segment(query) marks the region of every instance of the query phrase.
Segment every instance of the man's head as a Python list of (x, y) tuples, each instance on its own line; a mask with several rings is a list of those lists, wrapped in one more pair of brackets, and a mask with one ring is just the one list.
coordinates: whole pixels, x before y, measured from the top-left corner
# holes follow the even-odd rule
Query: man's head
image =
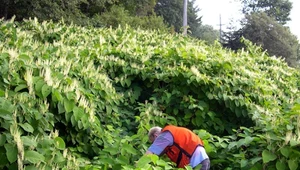
[(152, 144), (154, 141), (160, 133), (162, 128), (157, 126), (153, 127), (149, 130), (148, 136), (149, 138), (149, 140)]

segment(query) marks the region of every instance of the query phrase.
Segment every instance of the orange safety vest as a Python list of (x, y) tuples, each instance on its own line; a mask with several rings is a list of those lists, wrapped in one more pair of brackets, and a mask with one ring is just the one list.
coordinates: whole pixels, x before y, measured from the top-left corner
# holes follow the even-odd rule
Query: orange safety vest
[(183, 168), (188, 165), (189, 165), (190, 161), (190, 159), (198, 146), (203, 146), (203, 142), (198, 136), (188, 129), (187, 128), (179, 127), (171, 125), (168, 125), (162, 129), (162, 132), (167, 131), (168, 131), (172, 134), (173, 138), (173, 145), (167, 147), (164, 151), (166, 154), (171, 160), (172, 161), (176, 163), (178, 168)]

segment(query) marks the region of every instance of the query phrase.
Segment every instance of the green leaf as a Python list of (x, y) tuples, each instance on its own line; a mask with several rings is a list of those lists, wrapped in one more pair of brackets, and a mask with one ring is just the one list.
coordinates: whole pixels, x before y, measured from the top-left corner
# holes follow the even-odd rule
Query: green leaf
[(17, 92), (28, 87), (27, 86), (26, 84), (22, 84), (18, 86), (17, 86), (14, 91)]
[(11, 112), (7, 111), (9, 110), (3, 109), (0, 108), (0, 117), (7, 121), (9, 121), (13, 120)]
[(0, 134), (0, 146), (3, 146), (5, 144), (6, 140), (6, 135), (4, 134)]
[(248, 162), (247, 160), (241, 160), (240, 165), (242, 169), (244, 167), (247, 166)]
[(35, 164), (40, 162), (44, 162), (45, 158), (43, 155), (35, 151), (29, 150), (30, 151), (26, 150), (24, 156), (25, 160), (29, 161), (31, 163)]
[(119, 148), (111, 147), (106, 147), (108, 148), (104, 148), (103, 151), (110, 153), (111, 155), (115, 155), (119, 153), (119, 151), (120, 153)]
[(156, 163), (159, 159), (160, 158), (156, 155), (154, 154), (150, 154), (152, 155), (149, 155), (151, 159), (151, 160), (155, 165)]
[(10, 144), (5, 144), (4, 146), (6, 150), (6, 155), (9, 162), (12, 163), (16, 161), (17, 160), (17, 156), (18, 152), (16, 145)]
[(283, 170), (287, 169), (287, 168), (286, 164), (281, 161), (282, 160), (277, 160), (276, 165), (276, 169), (279, 170)]
[(31, 165), (32, 166), (25, 166), (24, 170), (40, 170), (36, 167)]
[(112, 107), (110, 105), (106, 105), (106, 112), (107, 114), (111, 114), (112, 112)]
[(291, 160), (293, 159), (289, 160), (288, 161), (288, 165), (290, 169), (291, 170), (297, 170), (298, 166), (298, 161), (296, 160)]
[(122, 150), (123, 149), (128, 153), (135, 155), (137, 154), (137, 153), (136, 149), (131, 146), (132, 145), (127, 144), (123, 144), (122, 146)]
[(282, 147), (280, 150), (281, 154), (285, 156), (287, 159), (289, 157), (290, 153), (290, 148), (286, 147)]
[(141, 157), (138, 161), (136, 165), (137, 168), (143, 168), (144, 167), (151, 162), (151, 160), (150, 156), (146, 155), (145, 155)]
[(65, 98), (64, 101), (64, 107), (67, 113), (71, 112), (75, 106), (75, 103), (72, 101)]
[(30, 60), (30, 57), (28, 55), (24, 54), (20, 54), (19, 56), (19, 60), (20, 59), (24, 61), (26, 61)]
[(64, 162), (65, 160), (65, 159), (62, 154), (63, 153), (57, 152), (55, 156), (54, 161), (56, 163)]
[(259, 157), (255, 157), (257, 158), (253, 158), (251, 161), (251, 164), (255, 165), (253, 164), (255, 164), (263, 158)]
[(5, 95), (5, 91), (4, 91), (0, 89), (0, 97), (4, 97)]
[(33, 133), (34, 129), (33, 128), (29, 123), (23, 123), (25, 124), (20, 123), (19, 125), (26, 131), (32, 133)]
[(300, 145), (300, 142), (294, 139), (291, 139), (290, 142), (290, 146), (294, 147), (295, 146)]
[(66, 111), (63, 104), (60, 102), (57, 104), (58, 112), (59, 114), (64, 113)]
[(43, 80), (38, 77), (36, 78), (37, 80), (37, 82), (35, 82), (35, 90), (37, 95), (41, 98), (42, 98), (42, 88), (45, 83), (44, 80)]
[(83, 117), (84, 113), (84, 109), (80, 107), (76, 107), (76, 105), (73, 109), (74, 116), (76, 121), (78, 121)]
[(45, 83), (42, 87), (41, 91), (42, 93), (42, 95), (44, 99), (51, 93), (52, 89), (51, 87), (46, 84)]
[(15, 107), (15, 106), (11, 104), (12, 103), (8, 100), (5, 100), (7, 99), (1, 97), (0, 100), (0, 117), (3, 118), (3, 119), (8, 121), (13, 120), (12, 115), (13, 111), (14, 113)]
[(64, 150), (66, 145), (65, 144), (64, 140), (60, 137), (56, 137), (54, 140), (56, 148), (61, 149), (59, 150)]
[(37, 142), (33, 139), (31, 138), (33, 137), (26, 136), (22, 136), (21, 139), (23, 143), (24, 146), (36, 147), (37, 146)]
[(62, 97), (63, 98), (59, 91), (53, 88), (52, 91), (52, 100), (55, 102), (62, 101)]
[(119, 163), (125, 165), (129, 164), (129, 158), (131, 157), (121, 155), (115, 160)]
[(9, 163), (9, 162), (6, 155), (6, 151), (4, 147), (0, 147), (0, 167), (2, 167), (2, 165), (5, 165)]
[(267, 150), (264, 150), (262, 154), (263, 162), (263, 163), (267, 163), (276, 159), (278, 157), (271, 152)]

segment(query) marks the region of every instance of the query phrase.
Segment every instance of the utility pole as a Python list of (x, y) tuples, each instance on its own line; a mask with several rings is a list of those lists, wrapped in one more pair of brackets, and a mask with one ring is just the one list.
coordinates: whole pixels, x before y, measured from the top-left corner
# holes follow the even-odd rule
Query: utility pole
[(188, 0), (184, 0), (183, 7), (183, 35), (186, 36), (187, 34), (187, 6)]
[(220, 13), (219, 18), (219, 23), (220, 21), (219, 26), (220, 26), (219, 33), (219, 42), (221, 42), (222, 30), (222, 25), (225, 25), (223, 24), (222, 24), (221, 15)]

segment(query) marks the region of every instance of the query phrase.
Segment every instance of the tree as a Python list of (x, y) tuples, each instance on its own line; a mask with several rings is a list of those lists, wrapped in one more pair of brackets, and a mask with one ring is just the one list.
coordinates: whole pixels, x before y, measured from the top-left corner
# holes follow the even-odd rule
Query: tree
[(208, 25), (202, 25), (198, 28), (197, 32), (198, 30), (199, 39), (204, 40), (209, 44), (213, 44), (215, 41), (219, 39), (219, 34), (218, 30), (215, 30), (212, 26)]
[(120, 5), (124, 6), (126, 10), (130, 11), (131, 15), (136, 16), (144, 16), (153, 15), (154, 13), (154, 8), (157, 2), (157, 0), (119, 0), (119, 5)]
[(290, 21), (289, 15), (292, 8), (292, 3), (288, 0), (240, 0), (243, 5), (242, 13), (249, 15), (252, 13), (261, 12), (265, 12), (268, 16), (273, 18), (279, 23), (283, 25), (287, 23), (287, 21)]
[(20, 21), (26, 18), (32, 17), (36, 17), (40, 20), (50, 20), (57, 21), (63, 18), (67, 22), (72, 22), (80, 24), (86, 21), (86, 18), (81, 12), (78, 8), (78, 5), (84, 0), (74, 0), (70, 1), (52, 0), (54, 1), (48, 0), (5, 0), (4, 7), (0, 6), (0, 18), (3, 17), (6, 19), (16, 16), (15, 20)]
[(299, 57), (299, 43), (295, 35), (290, 32), (289, 28), (282, 25), (278, 23), (272, 18), (268, 16), (263, 11), (259, 13), (253, 13), (250, 15), (246, 15), (246, 18), (241, 29), (228, 36), (228, 37), (232, 39), (228, 39), (224, 45), (231, 48), (232, 46), (234, 50), (240, 49), (243, 45), (240, 41), (241, 37), (243, 37), (262, 47), (264, 49), (271, 55), (275, 55), (275, 56), (284, 58), (287, 63), (291, 66), (296, 67), (300, 58)]
[(156, 3), (156, 0), (74, 0), (70, 1), (54, 0), (4, 0), (4, 6), (0, 6), (0, 18), (3, 17), (8, 19), (15, 15), (17, 21), (21, 21), (24, 19), (36, 17), (41, 21), (48, 20), (58, 21), (63, 18), (66, 23), (72, 23), (83, 26), (92, 25), (97, 27), (106, 26), (111, 26), (115, 27), (126, 24), (135, 27), (140, 27), (146, 29), (159, 29), (166, 30), (167, 28), (162, 18), (155, 15), (154, 11), (154, 7)]
[(115, 28), (119, 26), (123, 26), (128, 25), (132, 27), (137, 28), (139, 27), (143, 29), (156, 29), (164, 31), (168, 30), (167, 26), (163, 23), (163, 18), (155, 15), (154, 14), (149, 16), (134, 16), (130, 15), (130, 12), (123, 7), (117, 5), (113, 5), (109, 11), (105, 12), (100, 15), (96, 15), (101, 24), (106, 27), (111, 27)]
[[(158, 1), (154, 9), (155, 9), (156, 14), (163, 17), (165, 22), (171, 27), (175, 27), (174, 28), (176, 32), (181, 32), (182, 25), (183, 21), (183, 0), (158, 0)], [(188, 2), (188, 20), (188, 25), (190, 29), (191, 33), (191, 35), (195, 37), (200, 36), (196, 34), (198, 28), (201, 24), (201, 17), (197, 17), (199, 16), (197, 14), (199, 10), (194, 4), (195, 0), (193, 0)]]

